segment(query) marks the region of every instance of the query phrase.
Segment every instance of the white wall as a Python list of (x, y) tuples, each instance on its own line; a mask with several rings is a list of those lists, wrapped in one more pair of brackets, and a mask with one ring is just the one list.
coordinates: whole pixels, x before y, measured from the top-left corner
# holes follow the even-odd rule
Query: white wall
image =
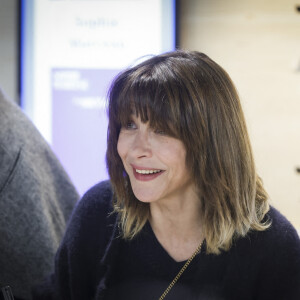
[(12, 99), (18, 102), (18, 48), (18, 36), (17, 29), (18, 31), (17, 8), (17, 0), (0, 0), (0, 86), (5, 92), (11, 100)]

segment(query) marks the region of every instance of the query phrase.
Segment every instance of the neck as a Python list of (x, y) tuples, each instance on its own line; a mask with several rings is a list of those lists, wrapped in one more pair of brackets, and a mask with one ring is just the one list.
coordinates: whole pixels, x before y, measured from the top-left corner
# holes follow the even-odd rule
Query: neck
[(167, 203), (150, 203), (150, 210), (151, 215), (150, 219), (150, 223), (156, 238), (174, 260), (179, 261), (184, 260), (189, 258), (199, 245), (203, 238), (200, 213), (200, 202), (197, 196), (185, 200), (175, 201), (172, 200)]
[(151, 214), (150, 222), (152, 226), (156, 228), (160, 231), (170, 231), (167, 233), (174, 232), (178, 235), (182, 232), (184, 234), (188, 231), (190, 232), (195, 230), (197, 228), (201, 227), (200, 212), (200, 201), (182, 201), (179, 203), (172, 203), (168, 205), (163, 205), (156, 203), (150, 203), (150, 216)]

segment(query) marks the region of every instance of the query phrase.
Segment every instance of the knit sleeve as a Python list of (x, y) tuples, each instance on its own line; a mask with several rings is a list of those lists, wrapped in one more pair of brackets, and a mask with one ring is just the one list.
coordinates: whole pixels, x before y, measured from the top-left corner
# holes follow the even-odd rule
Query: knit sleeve
[(260, 268), (260, 281), (256, 299), (258, 300), (267, 299), (280, 300), (284, 299), (293, 300), (300, 300), (300, 242), (298, 234), (289, 222), (277, 211), (273, 209), (271, 213), (272, 224), (271, 227), (264, 237), (265, 239), (264, 244), (265, 249), (261, 249), (260, 251), (265, 253), (264, 259), (262, 260)]
[(97, 283), (106, 270), (101, 263), (102, 258), (105, 253), (106, 246), (111, 237), (113, 225), (115, 222), (115, 216), (111, 214), (112, 210), (111, 200), (112, 194), (109, 182), (104, 182), (97, 185), (87, 192), (77, 205), (72, 216), (63, 240), (56, 255), (55, 262), (55, 273), (42, 285), (34, 289), (33, 295), (33, 299), (50, 300), (50, 299), (73, 300), (92, 299), (96, 291)]

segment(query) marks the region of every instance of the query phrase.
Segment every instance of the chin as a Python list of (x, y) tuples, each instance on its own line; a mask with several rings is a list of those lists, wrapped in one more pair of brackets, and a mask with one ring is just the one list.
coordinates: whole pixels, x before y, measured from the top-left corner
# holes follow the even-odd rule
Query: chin
[(137, 197), (136, 195), (136, 197), (140, 202), (147, 203), (152, 203), (157, 201), (157, 199), (153, 199), (152, 197)]
[(159, 199), (153, 195), (149, 195), (146, 193), (144, 193), (138, 192), (133, 189), (133, 192), (136, 198), (141, 202), (146, 203), (150, 203), (155, 202)]

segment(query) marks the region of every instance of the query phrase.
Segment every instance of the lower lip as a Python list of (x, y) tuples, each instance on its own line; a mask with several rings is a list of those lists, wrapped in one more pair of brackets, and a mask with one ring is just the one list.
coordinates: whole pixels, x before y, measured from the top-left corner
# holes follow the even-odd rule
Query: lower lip
[(147, 174), (143, 174), (137, 173), (135, 169), (133, 169), (133, 173), (136, 179), (140, 181), (149, 181), (154, 179), (161, 175), (164, 171), (159, 172), (157, 173)]

